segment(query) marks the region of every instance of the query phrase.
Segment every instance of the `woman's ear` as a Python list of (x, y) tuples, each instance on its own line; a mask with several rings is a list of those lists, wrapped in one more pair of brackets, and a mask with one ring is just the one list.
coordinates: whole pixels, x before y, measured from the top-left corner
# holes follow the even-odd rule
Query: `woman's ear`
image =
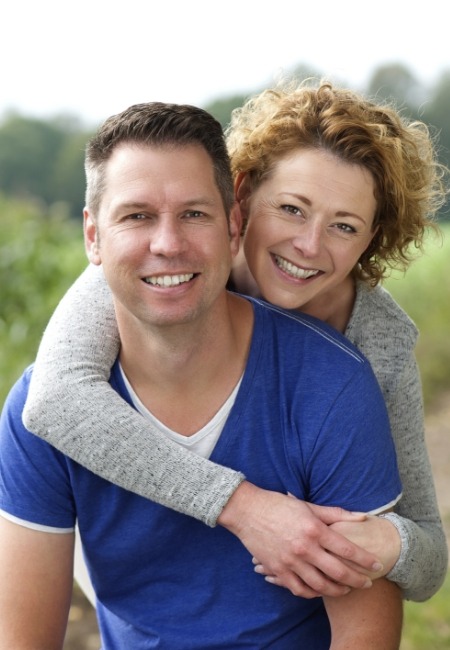
[(236, 200), (239, 202), (243, 200), (247, 199), (250, 193), (250, 183), (248, 173), (244, 172), (239, 172), (236, 177), (234, 187)]
[(239, 251), (241, 234), (242, 226), (242, 221), (241, 214), (239, 206), (236, 201), (230, 213), (229, 224), (229, 233), (231, 246), (232, 256), (235, 257)]
[(241, 234), (243, 235), (245, 231), (249, 215), (249, 200), (251, 193), (251, 188), (248, 174), (244, 172), (240, 172), (237, 176), (235, 182), (235, 195), (238, 208), (241, 216), (242, 226)]

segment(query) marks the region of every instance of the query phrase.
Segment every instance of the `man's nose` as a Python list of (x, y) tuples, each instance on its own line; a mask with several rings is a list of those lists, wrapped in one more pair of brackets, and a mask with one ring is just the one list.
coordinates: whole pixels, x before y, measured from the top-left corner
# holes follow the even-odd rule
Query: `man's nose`
[(178, 254), (184, 250), (185, 246), (185, 239), (183, 231), (183, 224), (179, 219), (171, 215), (160, 216), (152, 229), (151, 229), (149, 246), (150, 252), (156, 255), (172, 256)]

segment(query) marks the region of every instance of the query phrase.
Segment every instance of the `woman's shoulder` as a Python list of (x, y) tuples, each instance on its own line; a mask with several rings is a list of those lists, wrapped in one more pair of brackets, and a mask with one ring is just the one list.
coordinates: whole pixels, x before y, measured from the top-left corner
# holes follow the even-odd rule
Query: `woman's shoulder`
[(386, 289), (380, 286), (372, 288), (360, 281), (357, 286), (357, 294), (352, 315), (345, 334), (368, 358), (375, 370), (379, 372), (395, 372), (405, 365), (413, 352), (416, 345), (418, 334), (417, 328), (412, 320), (394, 299)]

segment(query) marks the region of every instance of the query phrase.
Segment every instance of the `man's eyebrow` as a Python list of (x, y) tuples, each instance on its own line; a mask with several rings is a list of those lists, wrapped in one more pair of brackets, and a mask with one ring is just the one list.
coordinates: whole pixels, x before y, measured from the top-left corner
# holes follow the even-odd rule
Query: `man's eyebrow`
[(136, 202), (132, 201), (134, 202), (126, 202), (118, 204), (116, 207), (121, 209), (133, 211), (144, 210), (149, 208), (149, 204), (144, 202)]
[[(211, 207), (217, 205), (217, 201), (208, 197), (192, 197), (179, 202), (178, 206), (184, 209), (200, 206)], [(151, 204), (147, 202), (130, 201), (121, 203), (116, 206), (116, 209), (136, 211), (154, 210)]]

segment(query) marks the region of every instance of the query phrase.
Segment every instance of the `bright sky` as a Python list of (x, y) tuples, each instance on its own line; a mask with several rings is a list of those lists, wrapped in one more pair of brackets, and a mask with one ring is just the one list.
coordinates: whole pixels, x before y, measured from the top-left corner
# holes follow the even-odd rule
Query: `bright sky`
[(308, 0), (221, 0), (102, 0), (6, 0), (0, 10), (1, 32), (0, 45), (1, 76), (0, 117), (11, 108), (25, 115), (49, 117), (64, 113), (78, 116), (83, 122), (93, 125), (136, 102), (159, 100), (203, 105), (212, 100), (238, 93), (249, 94), (275, 82), (280, 75), (289, 73), (298, 64), (307, 65), (335, 80), (344, 82), (356, 89), (363, 87), (377, 66), (388, 63), (403, 63), (427, 86), (432, 85), (444, 70), (450, 70), (449, 24), (450, 8), (446, 2), (431, 0), (418, 4), (397, 0)]

